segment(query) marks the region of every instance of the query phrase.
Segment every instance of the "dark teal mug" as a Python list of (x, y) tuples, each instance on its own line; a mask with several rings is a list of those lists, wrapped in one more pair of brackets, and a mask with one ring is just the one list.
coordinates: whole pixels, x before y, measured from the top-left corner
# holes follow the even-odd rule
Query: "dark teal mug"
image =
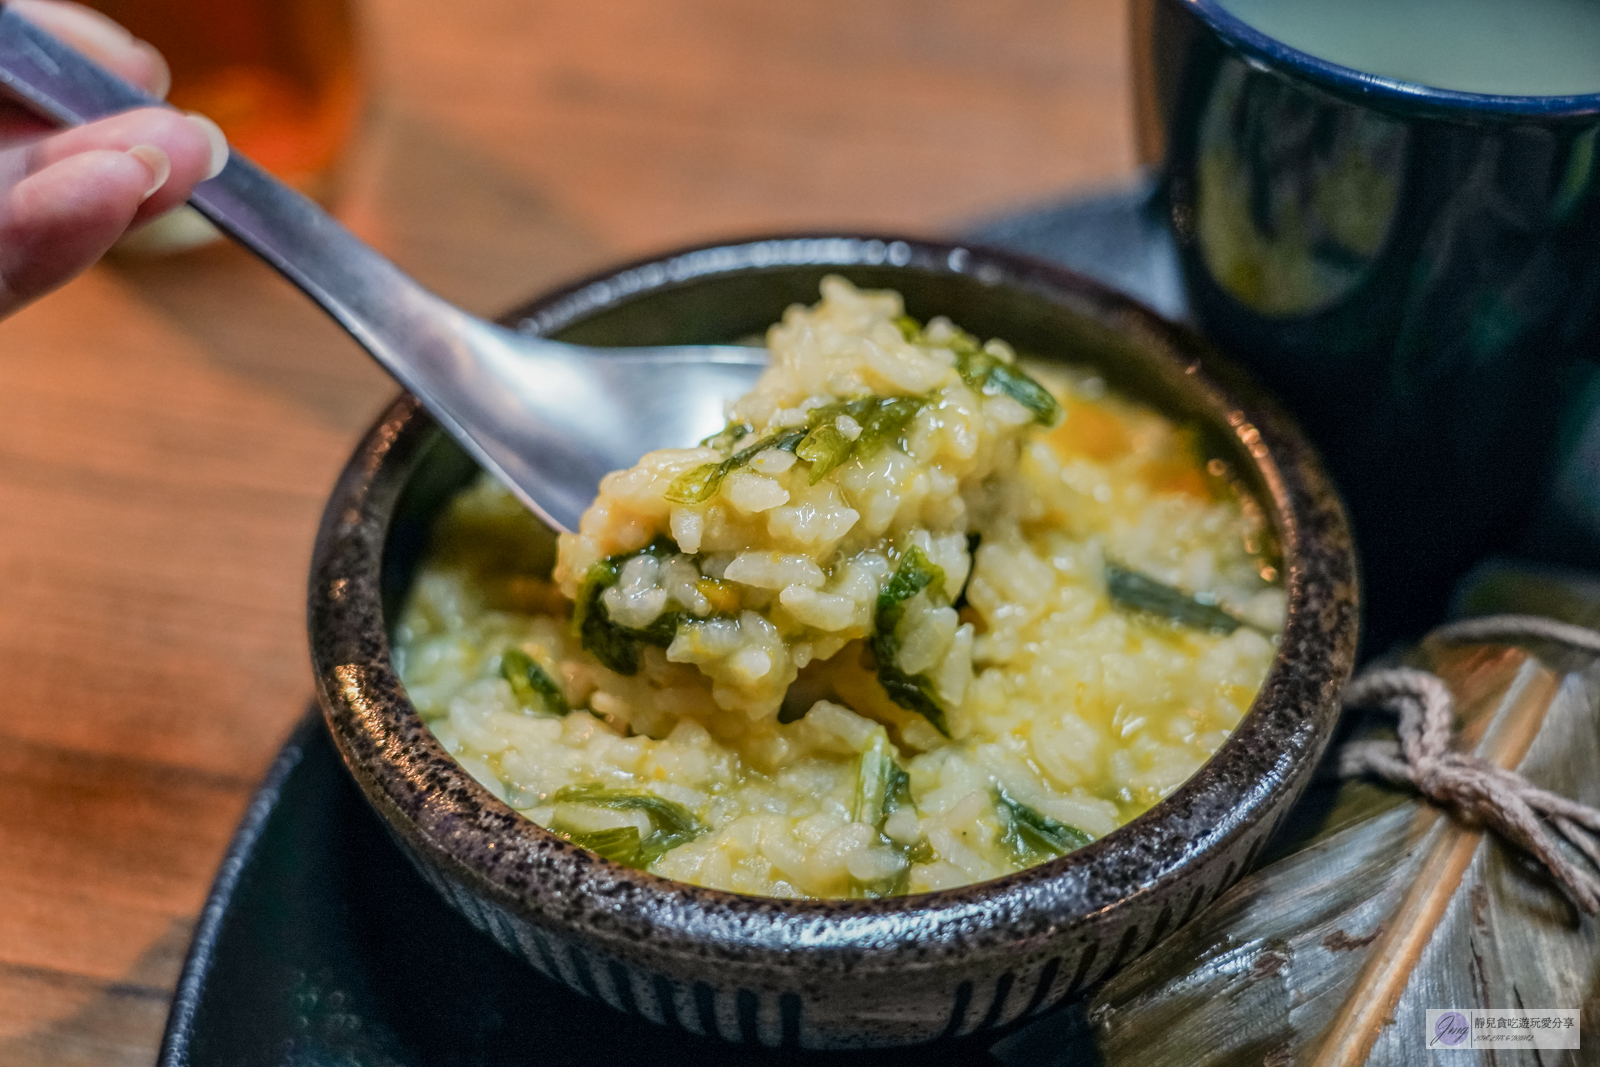
[(1142, 150), (1159, 171), (1193, 317), (1215, 344), (1242, 360), (1285, 401), (1320, 448), (1351, 508), (1364, 566), (1369, 651), (1419, 631), (1440, 615), (1453, 582), (1481, 556), (1512, 544), (1525, 527), (1549, 470), (1558, 415), (1578, 359), (1595, 354), (1600, 288), (1600, 96), (1495, 96), (1437, 89), (1361, 72), (1290, 47), (1233, 17), (1215, 0), (1139, 0), (1135, 16)]

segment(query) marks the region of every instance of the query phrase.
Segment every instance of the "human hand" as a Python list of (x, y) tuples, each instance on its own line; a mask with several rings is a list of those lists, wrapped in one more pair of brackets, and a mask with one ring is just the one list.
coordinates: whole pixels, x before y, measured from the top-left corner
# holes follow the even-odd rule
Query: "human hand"
[[(195, 184), (219, 173), (228, 156), (224, 134), (209, 119), (164, 108), (138, 109), (60, 132), (0, 96), (0, 317), (65, 283), (98, 260), (125, 231), (184, 203)], [(171, 79), (160, 53), (101, 14), (65, 0), (6, 0), (6, 7), (152, 95), (164, 97)]]

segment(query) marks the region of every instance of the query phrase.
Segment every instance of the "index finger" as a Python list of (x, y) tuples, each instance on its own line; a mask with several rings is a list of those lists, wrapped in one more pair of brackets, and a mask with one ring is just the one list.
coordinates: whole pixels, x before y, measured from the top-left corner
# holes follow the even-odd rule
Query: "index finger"
[(113, 20), (80, 4), (59, 0), (7, 0), (7, 7), (36, 26), (55, 36), (119, 76), (158, 98), (164, 99), (170, 87), (170, 71), (165, 60), (151, 44), (137, 38)]

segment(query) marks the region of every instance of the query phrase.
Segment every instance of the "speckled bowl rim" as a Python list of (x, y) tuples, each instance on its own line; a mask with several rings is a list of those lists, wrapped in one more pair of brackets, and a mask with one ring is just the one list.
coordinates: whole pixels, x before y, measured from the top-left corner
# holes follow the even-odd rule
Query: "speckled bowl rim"
[[(437, 428), (411, 397), (403, 396), (382, 416), (356, 451), (330, 499), (313, 560), (309, 611), (314, 669), (331, 733), (348, 767), (389, 824), (428, 859), (514, 912), (623, 950), (647, 941), (655, 952), (729, 962), (778, 964), (795, 952), (853, 971), (932, 965), (985, 946), (1029, 947), (1138, 898), (1252, 830), (1259, 815), (1304, 786), (1331, 733), (1355, 656), (1358, 622), (1356, 562), (1343, 507), (1310, 447), (1285, 414), (1195, 335), (1102, 285), (1056, 265), (972, 245), (892, 237), (810, 235), (714, 244), (641, 260), (555, 291), (503, 318), (525, 329), (548, 334), (637, 296), (732, 272), (806, 266), (888, 266), (968, 276), (985, 287), (1012, 286), (1122, 331), (1172, 364), (1254, 459), (1267, 492), (1261, 501), (1280, 536), (1290, 611), (1277, 656), (1252, 707), (1223, 746), (1174, 793), (1128, 824), (1068, 856), (991, 881), (925, 894), (881, 900), (783, 900), (699, 887), (613, 864), (563, 841), (503, 804), (453, 761), (422, 723), (393, 671), (378, 581), (388, 523), (402, 487)], [(1269, 833), (1263, 833), (1236, 873), (1231, 863), (1222, 885), (1247, 868)], [(1199, 903), (1199, 891), (1175, 926), (1183, 924)]]

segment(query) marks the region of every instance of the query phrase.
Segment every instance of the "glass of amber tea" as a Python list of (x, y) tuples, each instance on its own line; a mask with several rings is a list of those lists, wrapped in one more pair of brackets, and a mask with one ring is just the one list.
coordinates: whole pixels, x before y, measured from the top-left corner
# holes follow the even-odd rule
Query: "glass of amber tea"
[(237, 150), (307, 194), (326, 202), (334, 191), (340, 163), (357, 124), (363, 99), (363, 82), (352, 0), (87, 0), (90, 4), (158, 48), (171, 66), (173, 78), (169, 99), (174, 106), (204, 113), (219, 124)]

